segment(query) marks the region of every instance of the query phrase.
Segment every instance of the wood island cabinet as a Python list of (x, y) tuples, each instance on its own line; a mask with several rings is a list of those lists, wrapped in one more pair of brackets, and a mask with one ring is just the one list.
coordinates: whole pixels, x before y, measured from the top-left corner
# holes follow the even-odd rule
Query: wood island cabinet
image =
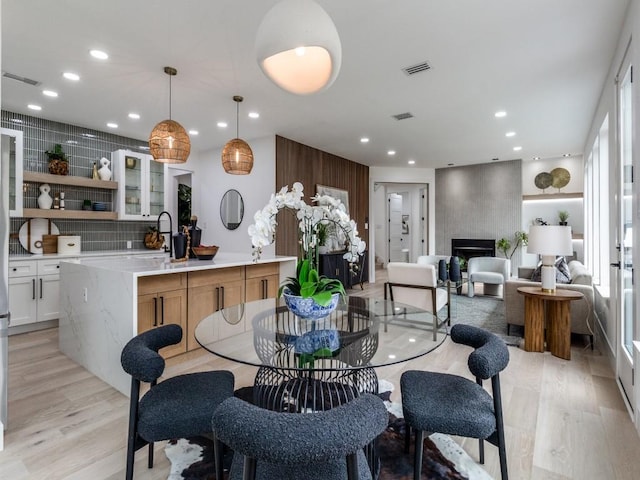
[[(185, 332), (187, 328), (187, 273), (177, 273), (158, 276), (138, 278), (138, 334), (159, 326), (169, 324), (179, 324)], [(160, 351), (164, 358), (168, 358), (186, 352), (187, 346), (187, 338), (183, 335), (182, 341), (178, 344), (165, 348)]]
[(188, 272), (188, 302), (189, 306), (188, 315), (187, 342), (187, 350), (193, 350), (199, 348), (194, 333), (197, 325), (204, 318), (221, 309), (243, 303), (244, 299), (245, 275), (245, 267), (232, 267), (228, 268)]
[(267, 263), (265, 264), (257, 264), (246, 266), (246, 287), (245, 298), (247, 302), (271, 298), (276, 298), (279, 286), (279, 263)]

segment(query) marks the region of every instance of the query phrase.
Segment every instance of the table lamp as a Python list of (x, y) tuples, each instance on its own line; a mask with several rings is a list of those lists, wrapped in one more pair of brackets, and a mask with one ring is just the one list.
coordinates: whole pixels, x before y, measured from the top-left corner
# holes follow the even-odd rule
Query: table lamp
[(542, 291), (551, 293), (555, 292), (556, 284), (555, 259), (556, 255), (571, 255), (573, 252), (572, 244), (571, 227), (567, 226), (532, 225), (529, 230), (528, 238), (527, 253), (541, 254), (542, 260), (541, 275)]

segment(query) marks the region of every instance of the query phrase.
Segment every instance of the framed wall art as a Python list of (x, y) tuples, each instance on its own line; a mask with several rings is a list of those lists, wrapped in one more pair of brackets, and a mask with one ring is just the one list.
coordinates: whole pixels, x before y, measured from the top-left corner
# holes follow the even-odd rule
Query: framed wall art
[(317, 184), (316, 187), (316, 195), (327, 195), (339, 200), (344, 204), (346, 209), (346, 213), (349, 213), (349, 194), (347, 190), (345, 190), (333, 187)]

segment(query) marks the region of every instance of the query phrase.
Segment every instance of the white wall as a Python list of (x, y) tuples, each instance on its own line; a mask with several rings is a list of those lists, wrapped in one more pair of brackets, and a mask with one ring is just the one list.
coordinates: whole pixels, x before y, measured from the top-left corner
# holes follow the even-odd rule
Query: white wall
[[(220, 246), (221, 251), (246, 253), (252, 250), (251, 242), (247, 230), (253, 219), (255, 212), (265, 206), (275, 189), (275, 136), (248, 140), (254, 155), (254, 165), (250, 175), (232, 175), (225, 172), (221, 163), (221, 155), (222, 147), (208, 151), (200, 152), (186, 164), (185, 168), (194, 170), (193, 185), (193, 200), (192, 213), (198, 216), (198, 224), (203, 230), (201, 243), (208, 245), (213, 244)], [(230, 231), (223, 226), (220, 216), (220, 204), (223, 194), (230, 189), (237, 189), (242, 196), (244, 203), (244, 219), (237, 229)], [(275, 254), (275, 247), (272, 245), (264, 249), (265, 254)]]
[[(417, 168), (369, 167), (369, 196), (370, 208), (368, 221), (369, 225), (368, 238), (367, 242), (370, 255), (378, 250), (377, 242), (379, 242), (377, 225), (385, 221), (385, 189), (379, 187), (377, 193), (374, 188), (376, 183), (426, 184), (430, 184), (428, 201), (429, 209), (429, 225), (428, 252), (435, 251), (435, 226), (434, 222), (435, 216), (435, 168)], [(375, 261), (369, 261), (369, 278), (371, 282), (375, 281)], [(382, 206), (380, 206), (380, 198), (382, 190)], [(364, 240), (366, 234), (361, 232), (361, 236)]]
[[(631, 0), (618, 45), (599, 100), (584, 147), (585, 159), (591, 150), (594, 141), (607, 114), (609, 114), (610, 127), (609, 156), (611, 164), (610, 172), (616, 172), (616, 160), (618, 156), (615, 131), (617, 131), (616, 88), (615, 78), (626, 51), (636, 72), (640, 64), (640, 0)], [(640, 91), (636, 82), (634, 89), (633, 120), (634, 128), (633, 149), (633, 165), (636, 172), (640, 171), (640, 139), (637, 134), (640, 130)], [(610, 233), (610, 258), (612, 262), (617, 260), (617, 252), (615, 248), (617, 241), (615, 200), (616, 184), (615, 174), (610, 176), (610, 221), (608, 226)], [(609, 356), (611, 365), (616, 369), (616, 340), (619, 336), (619, 327), (615, 321), (609, 321), (605, 333), (605, 342), (600, 342), (600, 348)], [(638, 416), (640, 409), (640, 375), (637, 367), (640, 360), (637, 351), (634, 359), (636, 375), (634, 391), (635, 401), (635, 428), (640, 431), (640, 420)], [(616, 318), (616, 309), (619, 293), (616, 287), (616, 270), (611, 268), (610, 310), (610, 318)], [(640, 225), (640, 208), (638, 204), (640, 185), (636, 179), (634, 186), (633, 203), (636, 208), (633, 229), (638, 232)], [(640, 296), (636, 291), (634, 308), (635, 312), (634, 339), (640, 340), (640, 319), (637, 313), (640, 309)], [(634, 235), (635, 265), (640, 257), (640, 235)]]

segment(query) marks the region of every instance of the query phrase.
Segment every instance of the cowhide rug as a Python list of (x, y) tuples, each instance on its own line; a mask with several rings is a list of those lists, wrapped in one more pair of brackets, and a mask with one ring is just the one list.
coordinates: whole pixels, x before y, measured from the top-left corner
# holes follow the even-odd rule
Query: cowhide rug
[[(491, 480), (490, 476), (455, 442), (449, 436), (435, 433), (424, 439), (422, 479), (429, 480)], [(380, 393), (390, 413), (389, 424), (386, 430), (378, 439), (378, 452), (381, 466), (379, 480), (411, 480), (413, 476), (413, 449), (409, 455), (404, 452), (404, 443), (405, 425), (400, 404), (389, 402), (389, 396), (394, 387), (390, 382), (380, 381)], [(171, 464), (171, 471), (168, 480), (211, 480), (215, 478), (214, 472), (213, 447), (211, 440), (203, 437), (195, 437), (188, 439), (169, 440), (165, 448), (165, 453)], [(224, 458), (225, 468), (225, 479), (231, 464), (232, 456), (230, 451)]]

